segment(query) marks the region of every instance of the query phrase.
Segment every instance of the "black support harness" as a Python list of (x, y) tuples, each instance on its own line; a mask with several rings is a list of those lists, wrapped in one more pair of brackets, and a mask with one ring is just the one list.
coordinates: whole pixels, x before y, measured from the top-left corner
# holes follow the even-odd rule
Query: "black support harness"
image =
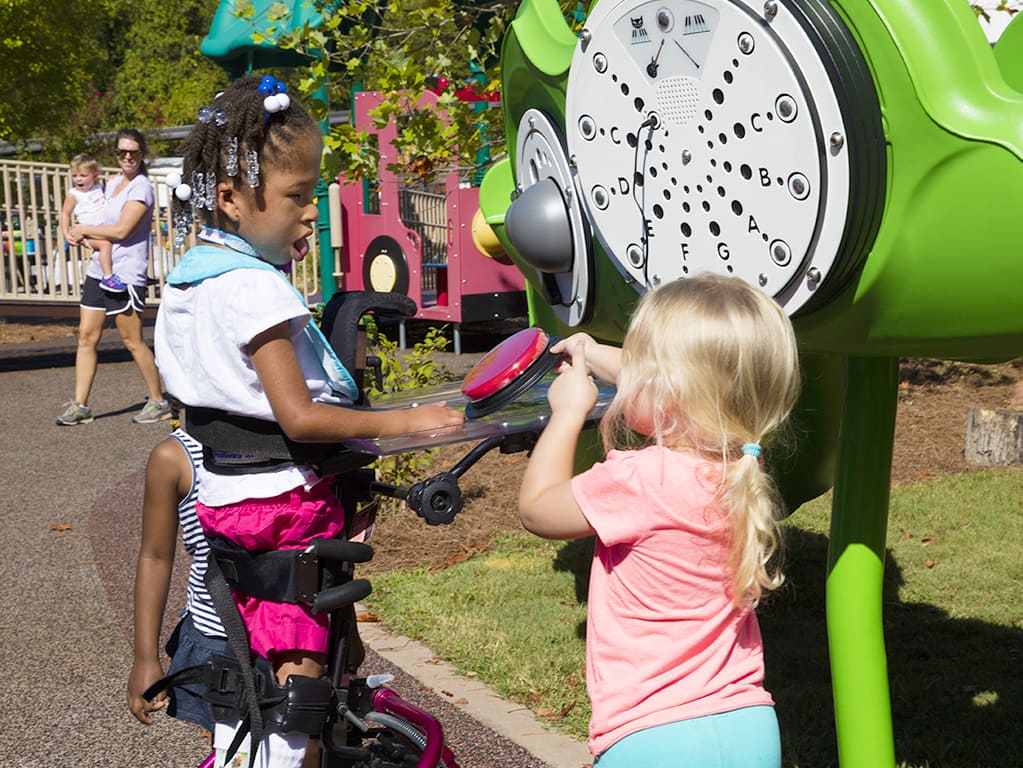
[[(267, 659), (252, 656), (248, 635), (232, 595), (232, 589), (264, 600), (307, 605), (313, 614), (330, 613), (334, 621), (339, 613), (370, 594), (370, 581), (353, 578), (354, 564), (371, 560), (374, 550), (367, 544), (339, 539), (315, 539), (303, 550), (247, 551), (223, 536), (209, 539), (210, 551), (205, 581), (226, 632), (233, 657), (216, 653), (206, 664), (183, 669), (154, 683), (142, 694), (147, 700), (174, 686), (198, 682), (206, 687), (205, 697), (217, 722), (243, 721), (228, 751), (228, 759), (235, 753), (246, 735), (251, 733), (250, 767), (267, 724), (312, 735), (320, 734), (339, 708), (333, 679), (292, 675), (280, 686)], [(341, 502), (348, 511), (371, 499), (369, 488), (375, 473), (366, 467), (375, 457), (346, 449), (343, 445), (300, 443), (289, 439), (275, 422), (233, 415), (219, 410), (185, 405), (186, 430), (204, 445), (204, 466), (211, 472), (230, 474), (261, 472), (288, 462), (315, 467), (321, 477), (338, 476)], [(383, 315), (412, 316), (417, 305), (404, 294), (368, 292), (336, 293), (324, 310), (321, 328), (339, 358), (359, 384), (374, 360), (365, 358), (365, 340), (359, 332), (360, 319), (370, 311)], [(361, 386), (355, 408), (365, 405)]]

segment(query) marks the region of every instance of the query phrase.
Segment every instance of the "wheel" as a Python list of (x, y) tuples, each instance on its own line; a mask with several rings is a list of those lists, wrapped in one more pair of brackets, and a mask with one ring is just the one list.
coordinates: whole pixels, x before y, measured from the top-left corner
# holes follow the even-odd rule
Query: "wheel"
[(363, 283), (366, 288), (378, 292), (394, 292), (407, 294), (409, 285), (409, 271), (406, 259), (400, 245), (390, 236), (382, 235), (372, 240), (366, 251), (363, 264)]

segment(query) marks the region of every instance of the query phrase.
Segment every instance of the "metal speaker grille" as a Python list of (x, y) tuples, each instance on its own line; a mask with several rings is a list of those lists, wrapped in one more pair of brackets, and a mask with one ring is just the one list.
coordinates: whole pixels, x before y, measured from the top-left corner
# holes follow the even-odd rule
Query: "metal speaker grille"
[(698, 115), (698, 108), (700, 104), (700, 91), (695, 81), (688, 77), (671, 77), (658, 82), (656, 89), (656, 98), (659, 111), (664, 119), (679, 126), (685, 126)]

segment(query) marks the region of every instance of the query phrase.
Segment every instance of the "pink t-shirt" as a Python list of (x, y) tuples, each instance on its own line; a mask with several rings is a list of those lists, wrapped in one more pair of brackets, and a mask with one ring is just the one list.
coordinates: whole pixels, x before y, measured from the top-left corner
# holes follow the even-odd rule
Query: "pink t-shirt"
[(764, 670), (762, 640), (754, 611), (737, 609), (730, 598), (730, 579), (725, 569), (728, 553), (728, 523), (725, 512), (714, 499), (718, 466), (696, 457), (655, 446), (636, 451), (611, 451), (606, 459), (572, 480), (573, 496), (598, 536), (589, 585), (586, 651), (587, 685), (592, 705), (589, 748), (596, 756), (625, 736), (644, 728), (751, 706), (774, 704), (770, 695), (762, 686)]

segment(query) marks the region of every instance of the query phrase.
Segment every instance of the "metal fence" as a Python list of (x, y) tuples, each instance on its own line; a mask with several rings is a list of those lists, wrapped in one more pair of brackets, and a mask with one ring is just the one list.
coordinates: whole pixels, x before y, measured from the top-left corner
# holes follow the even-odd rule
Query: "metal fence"
[[(67, 244), (60, 229), (60, 213), (70, 185), (70, 172), (67, 164), (9, 160), (0, 160), (0, 239), (3, 279), (0, 283), (0, 304), (75, 305), (79, 303), (85, 271), (93, 254), (82, 247), (72, 247)], [(155, 188), (155, 203), (150, 248), (149, 273), (150, 283), (147, 289), (147, 303), (154, 305), (159, 303), (166, 275), (180, 260), (184, 250), (176, 248), (169, 204), (170, 194), (165, 181), (168, 171), (153, 170), (148, 174)], [(292, 271), (292, 281), (308, 300), (320, 294), (318, 244), (314, 236), (311, 240), (312, 252)], [(185, 241), (185, 249), (194, 243), (194, 233), (190, 231)], [(117, 169), (105, 168), (102, 175), (118, 173)]]
[(418, 233), (422, 249), (422, 290), (427, 291), (437, 291), (437, 270), (447, 265), (449, 241), (449, 226), (446, 195), (442, 184), (431, 189), (403, 188), (399, 190), (399, 203), (400, 217), (404, 225)]

